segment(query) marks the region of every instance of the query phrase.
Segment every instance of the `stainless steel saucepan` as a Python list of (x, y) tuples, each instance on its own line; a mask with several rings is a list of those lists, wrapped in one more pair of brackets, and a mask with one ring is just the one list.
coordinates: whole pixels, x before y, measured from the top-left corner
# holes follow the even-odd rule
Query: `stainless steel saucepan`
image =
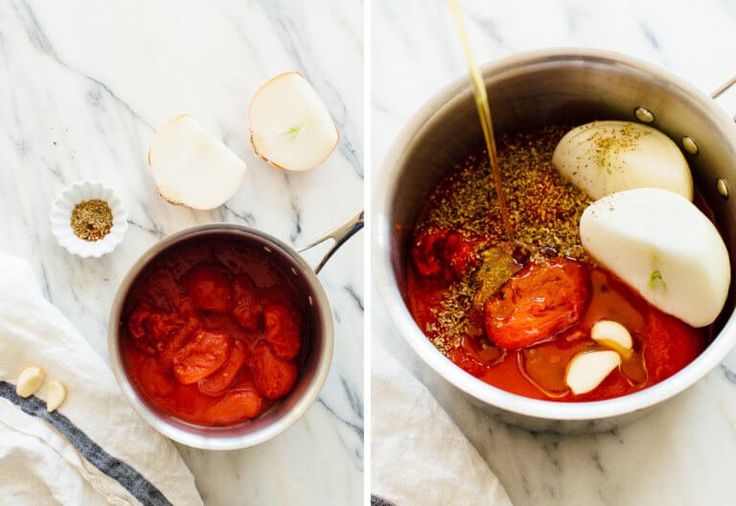
[[(229, 450), (254, 446), (275, 437), (299, 420), (317, 399), (328, 374), (334, 348), (333, 318), (329, 302), (317, 274), (336, 250), (363, 227), (363, 213), (361, 212), (346, 223), (322, 236), (300, 251), (301, 252), (331, 239), (335, 242), (314, 271), (296, 250), (275, 238), (255, 229), (236, 224), (216, 223), (196, 226), (171, 234), (158, 242), (144, 253), (129, 270), (118, 288), (108, 320), (108, 346), (110, 361), (117, 383), (128, 401), (144, 420), (164, 435), (187, 446), (212, 450)], [(121, 356), (120, 323), (127, 294), (141, 272), (156, 258), (173, 246), (202, 237), (225, 237), (246, 242), (255, 247), (261, 248), (288, 272), (293, 274), (295, 284), (311, 308), (309, 317), (312, 331), (305, 347), (307, 351), (297, 383), (290, 394), (261, 416), (251, 421), (228, 427), (205, 427), (192, 424), (158, 411), (146, 403), (129, 378)]]
[[(471, 376), (448, 360), (428, 341), (406, 308), (405, 281), (407, 239), (423, 199), (439, 180), (467, 153), (470, 146), (477, 146), (481, 135), (469, 79), (463, 78), (441, 91), (413, 116), (394, 143), (385, 160), (374, 192), (373, 211), (374, 279), (387, 308), (403, 337), (428, 367), (482, 407), (510, 422), (535, 430), (577, 431), (607, 430), (633, 418), (682, 392), (718, 365), (736, 343), (736, 326), (731, 298), (716, 325), (715, 339), (694, 362), (673, 376), (652, 387), (625, 397), (595, 402), (565, 403), (530, 399), (501, 390)], [(679, 78), (651, 64), (615, 53), (586, 49), (552, 49), (515, 55), (484, 66), (482, 71), (490, 101), (497, 133), (559, 123), (582, 123), (597, 119), (615, 119), (646, 122), (670, 136), (682, 149), (691, 167), (696, 185), (714, 211), (731, 256), (731, 265), (736, 267), (736, 199), (728, 197), (729, 188), (736, 188), (736, 127), (733, 121), (712, 99)], [(733, 84), (734, 79), (715, 92), (714, 97)]]

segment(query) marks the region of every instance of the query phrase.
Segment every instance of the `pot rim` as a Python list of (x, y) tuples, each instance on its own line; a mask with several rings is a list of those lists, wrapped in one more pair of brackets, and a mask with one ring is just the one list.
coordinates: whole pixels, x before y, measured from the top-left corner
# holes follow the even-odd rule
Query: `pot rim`
[[(736, 313), (732, 312), (722, 329), (710, 344), (694, 361), (671, 377), (655, 385), (629, 395), (601, 401), (567, 402), (534, 399), (511, 393), (486, 383), (466, 372), (445, 357), (425, 336), (408, 311), (393, 273), (390, 250), (390, 239), (393, 228), (387, 213), (396, 184), (395, 168), (404, 156), (405, 149), (437, 111), (452, 98), (469, 89), (471, 85), (466, 77), (462, 77), (445, 86), (414, 113), (400, 132), (387, 152), (376, 180), (373, 204), (373, 243), (377, 246), (374, 251), (375, 279), (385, 306), (400, 333), (420, 358), (442, 377), (463, 392), (489, 405), (518, 414), (553, 421), (592, 421), (636, 412), (660, 403), (682, 392), (715, 368), (736, 345)], [(572, 60), (581, 60), (617, 66), (624, 65), (667, 82), (685, 92), (696, 103), (709, 112), (719, 128), (730, 132), (730, 137), (736, 139), (736, 127), (726, 113), (708, 96), (682, 79), (655, 65), (615, 52), (588, 48), (561, 47), (517, 53), (480, 66), (484, 78), (505, 71), (519, 70), (531, 65), (551, 64)]]
[[(321, 283), (311, 267), (296, 250), (273, 236), (250, 227), (233, 223), (216, 222), (188, 227), (163, 237), (143, 252), (129, 269), (119, 285), (114, 298), (108, 320), (108, 354), (115, 379), (126, 400), (145, 421), (164, 436), (177, 442), (195, 448), (209, 450), (235, 450), (254, 446), (270, 440), (285, 431), (298, 421), (316, 401), (326, 381), (332, 361), (334, 346), (334, 325), (330, 303)], [(177, 423), (171, 423), (146, 403), (134, 388), (125, 370), (119, 348), (119, 323), (124, 304), (130, 288), (143, 269), (161, 253), (177, 243), (193, 237), (213, 235), (219, 233), (234, 233), (247, 237), (255, 237), (285, 254), (299, 268), (316, 298), (317, 311), (324, 322), (323, 347), (315, 373), (304, 393), (283, 416), (251, 433), (220, 435), (213, 427), (211, 433), (207, 433), (209, 428), (188, 423), (171, 417)], [(204, 433), (197, 433), (184, 429), (188, 424)]]

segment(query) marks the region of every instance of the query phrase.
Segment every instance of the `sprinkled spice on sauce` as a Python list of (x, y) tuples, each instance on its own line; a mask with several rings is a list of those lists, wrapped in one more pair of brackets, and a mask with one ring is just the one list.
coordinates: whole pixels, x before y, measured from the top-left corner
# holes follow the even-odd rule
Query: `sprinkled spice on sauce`
[[(515, 238), (532, 250), (533, 257), (538, 257), (551, 247), (560, 255), (580, 258), (585, 255), (578, 237), (578, 224), (580, 216), (590, 201), (584, 194), (561, 178), (551, 161), (556, 145), (569, 128), (564, 126), (553, 126), (534, 132), (524, 132), (499, 138), (498, 149), (505, 194)], [(425, 205), (422, 222), (418, 228), (433, 230), (452, 229), (469, 238), (485, 236), (492, 241), (502, 239), (504, 232), (501, 221), (493, 218), (499, 216), (499, 209), (494, 197), (493, 182), (484, 149), (469, 155), (452, 174), (442, 181)]]
[[(615, 276), (596, 264), (583, 249), (579, 235), (580, 216), (592, 200), (561, 177), (551, 162), (554, 149), (569, 127), (556, 126), (499, 137), (498, 150), (503, 183), (515, 240), (509, 243), (500, 216), (487, 157), (482, 149), (472, 152), (431, 191), (420, 211), (411, 237), (409, 265), (407, 272), (407, 298), (410, 311), (431, 342), (454, 363), (477, 378), (508, 391), (533, 398), (572, 401), (606, 399), (631, 393), (664, 380), (691, 362), (707, 345), (710, 329), (695, 329), (655, 308)], [(567, 366), (576, 354), (607, 349), (591, 338), (591, 327), (603, 318), (621, 323), (631, 334), (634, 344), (630, 355), (593, 391), (573, 395), (565, 381)], [(603, 137), (595, 141), (600, 152), (627, 148), (638, 141), (634, 136), (616, 147)]]
[(113, 215), (108, 203), (99, 199), (94, 199), (81, 202), (74, 207), (71, 214), (70, 222), (73, 232), (81, 239), (92, 242), (103, 239), (110, 231), (113, 225)]
[[(489, 190), (494, 184), (484, 149), (471, 154), (439, 185), (426, 202), (417, 225), (417, 231), (432, 233), (449, 229), (472, 241), (482, 238), (476, 246), (480, 269), (474, 272), (468, 271), (464, 278), (450, 285), (436, 312), (436, 320), (425, 329), (437, 347), (444, 352), (459, 346), (475, 307), (483, 307), (478, 292), (488, 293), (489, 278), (498, 278), (490, 284), (497, 289), (520, 268), (515, 262), (509, 260), (513, 254), (510, 246), (488, 249), (488, 245), (504, 239), (503, 225), (498, 218), (500, 212), (495, 199), (495, 192)], [(556, 145), (569, 128), (564, 126), (546, 127), (538, 132), (501, 136), (498, 143), (498, 151), (505, 194), (515, 238), (525, 246), (516, 253), (529, 254), (533, 260), (556, 255), (585, 259), (585, 253), (580, 243), (577, 223), (590, 200), (576, 188), (562, 179), (550, 161)]]

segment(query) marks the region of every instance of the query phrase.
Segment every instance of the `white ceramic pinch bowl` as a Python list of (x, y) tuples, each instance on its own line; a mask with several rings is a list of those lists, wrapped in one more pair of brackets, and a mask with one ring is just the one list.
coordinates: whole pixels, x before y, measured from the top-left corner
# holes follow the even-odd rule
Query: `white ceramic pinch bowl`
[[(93, 257), (98, 258), (113, 251), (122, 240), (128, 227), (128, 214), (121, 201), (115, 194), (112, 189), (96, 181), (81, 181), (70, 186), (63, 191), (52, 205), (50, 216), (52, 234), (56, 237), (58, 243), (70, 253), (83, 258)], [(89, 241), (79, 238), (71, 228), (71, 214), (76, 205), (85, 201), (95, 199), (106, 201), (110, 207), (113, 217), (113, 225), (109, 233), (102, 239), (95, 241)]]

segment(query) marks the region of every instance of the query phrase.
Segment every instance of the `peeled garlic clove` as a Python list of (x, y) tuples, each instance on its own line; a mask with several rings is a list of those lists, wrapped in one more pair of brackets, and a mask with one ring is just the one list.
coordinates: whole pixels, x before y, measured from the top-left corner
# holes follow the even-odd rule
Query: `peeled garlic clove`
[(623, 325), (615, 321), (609, 320), (600, 320), (594, 324), (591, 330), (591, 338), (595, 341), (611, 348), (621, 354), (624, 358), (628, 358), (631, 354), (633, 346), (633, 341), (630, 333)]
[(53, 380), (48, 383), (47, 397), (46, 402), (48, 411), (52, 412), (60, 407), (63, 403), (66, 397), (66, 390), (63, 384), (57, 380)]
[(651, 127), (638, 123), (619, 121), (598, 121), (575, 127), (561, 139), (554, 152), (552, 162), (561, 175), (595, 200), (609, 194), (634, 188), (651, 187), (663, 188), (680, 194), (689, 200), (693, 199), (693, 182), (687, 161), (675, 143), (663, 133)]
[(39, 366), (31, 366), (24, 369), (20, 374), (17, 381), (16, 392), (20, 397), (26, 398), (35, 393), (39, 389), (45, 378), (45, 373)]
[(253, 150), (259, 156), (276, 167), (294, 171), (302, 171), (310, 169), (322, 163), (334, 150), (340, 137), (326, 106), (309, 82), (299, 72), (288, 72), (274, 77), (259, 88), (250, 101), (249, 110), (249, 125)]
[(197, 123), (188, 115), (180, 115), (156, 132), (148, 157), (148, 161), (160, 194), (163, 198), (171, 203), (202, 210), (213, 209), (223, 204), (232, 197), (241, 185), (246, 169), (246, 164), (221, 141), (213, 136)]
[(621, 358), (617, 352), (605, 350), (607, 351), (597, 351), (583, 352), (575, 355), (568, 366), (566, 377), (566, 383), (573, 393), (577, 395), (583, 394), (591, 391), (600, 385), (605, 378), (616, 368), (621, 364)]
[(614, 194), (596, 201), (585, 210), (580, 221), (581, 242), (591, 256), (635, 289), (649, 302), (664, 312), (672, 315), (694, 327), (702, 327), (714, 322), (724, 305), (730, 284), (730, 262), (726, 247), (716, 228), (696, 206), (680, 195), (669, 191), (653, 188), (640, 188)]

